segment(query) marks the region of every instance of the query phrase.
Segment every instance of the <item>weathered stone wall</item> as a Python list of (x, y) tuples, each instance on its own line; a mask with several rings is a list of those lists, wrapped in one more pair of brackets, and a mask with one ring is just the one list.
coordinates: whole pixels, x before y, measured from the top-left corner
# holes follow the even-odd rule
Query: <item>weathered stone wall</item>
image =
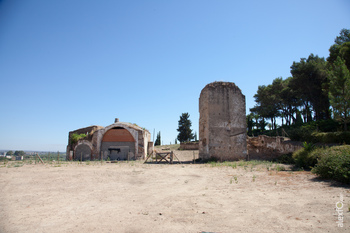
[(148, 143), (147, 154), (149, 155), (154, 153), (154, 143), (150, 141)]
[(221, 161), (228, 160), (233, 160), (246, 159), (247, 155), (246, 132), (246, 110), (245, 97), (237, 86), (231, 82), (215, 82), (207, 85), (201, 92), (199, 100), (199, 110), (200, 114), (199, 127), (199, 157), (203, 159), (215, 158)]
[(186, 143), (180, 143), (180, 145), (179, 149), (182, 150), (198, 150), (199, 148), (199, 143), (197, 142), (188, 142)]
[(148, 151), (148, 142), (150, 141), (151, 137), (150, 133), (148, 131), (144, 130), (139, 130), (138, 137), (138, 153), (136, 159), (145, 159), (147, 155)]
[(86, 140), (79, 140), (77, 144), (74, 149), (75, 153), (74, 158), (74, 160), (79, 160), (83, 161), (90, 160), (92, 159), (91, 155), (92, 151), (92, 145), (90, 141)]
[[(139, 147), (141, 146), (143, 148), (142, 152), (143, 150), (142, 154), (139, 155), (138, 159), (146, 159), (147, 155), (148, 155), (150, 150), (152, 150), (153, 152), (153, 144), (150, 145), (149, 143), (151, 140), (151, 135), (148, 130), (144, 130), (141, 132), (143, 136), (142, 140), (142, 144), (143, 145), (139, 145)], [(149, 149), (149, 146), (151, 146), (152, 148)]]
[(256, 137), (247, 137), (248, 155), (248, 160), (268, 160), (275, 159), (284, 154), (292, 153), (298, 149), (302, 148), (302, 143), (294, 141), (286, 140), (282, 137), (270, 137), (263, 135)]
[(82, 128), (72, 131), (69, 132), (68, 141), (68, 145), (70, 145), (70, 140), (71, 136), (75, 133), (76, 134), (86, 134), (87, 136), (86, 140), (91, 140), (93, 133), (98, 130), (103, 128), (104, 127), (100, 126), (92, 125), (94, 126), (90, 126), (88, 127)]
[[(74, 158), (70, 156), (71, 152), (74, 151), (74, 147), (78, 144), (71, 144), (71, 140), (70, 142), (71, 137), (74, 133), (77, 134), (85, 134), (88, 136), (82, 140), (92, 142), (93, 145), (96, 145), (96, 138), (94, 141), (95, 132), (99, 130), (104, 128), (105, 127), (93, 125), (88, 127), (82, 128), (72, 131), (69, 132), (68, 139), (67, 151), (66, 152), (67, 160), (70, 160)], [(92, 159), (94, 159), (94, 151), (92, 151), (93, 155), (92, 154)], [(99, 153), (97, 152), (96, 152), (97, 154)]]

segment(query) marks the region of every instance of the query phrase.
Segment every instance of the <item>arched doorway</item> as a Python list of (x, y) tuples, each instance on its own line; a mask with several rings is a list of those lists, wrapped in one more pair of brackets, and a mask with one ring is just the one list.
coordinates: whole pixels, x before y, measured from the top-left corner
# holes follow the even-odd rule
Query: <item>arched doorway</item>
[(108, 159), (113, 160), (122, 160), (133, 159), (128, 157), (131, 154), (135, 155), (135, 140), (134, 138), (128, 130), (122, 127), (114, 127), (106, 132), (103, 137), (102, 139), (101, 150), (104, 159), (110, 158)]
[(91, 149), (88, 145), (84, 144), (81, 144), (77, 146), (75, 150), (75, 156), (74, 160), (77, 160), (82, 161), (91, 160)]

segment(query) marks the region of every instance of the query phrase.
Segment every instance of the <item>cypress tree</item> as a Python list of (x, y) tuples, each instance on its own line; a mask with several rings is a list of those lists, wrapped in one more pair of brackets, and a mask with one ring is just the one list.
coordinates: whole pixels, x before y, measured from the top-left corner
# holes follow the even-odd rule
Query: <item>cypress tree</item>
[(194, 137), (191, 127), (192, 124), (188, 117), (191, 116), (187, 113), (182, 113), (181, 117), (180, 115), (180, 119), (178, 122), (178, 128), (177, 130), (179, 133), (177, 137), (177, 139), (181, 142), (187, 142), (193, 139)]

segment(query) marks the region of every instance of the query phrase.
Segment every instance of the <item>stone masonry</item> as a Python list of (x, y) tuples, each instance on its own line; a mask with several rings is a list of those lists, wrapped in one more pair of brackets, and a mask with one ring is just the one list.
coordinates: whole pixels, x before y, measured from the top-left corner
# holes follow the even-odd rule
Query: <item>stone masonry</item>
[(206, 160), (212, 158), (214, 158), (220, 161), (230, 161), (243, 159), (247, 159), (246, 124), (246, 110), (245, 97), (237, 86), (231, 82), (214, 82), (205, 86), (205, 87), (201, 92), (199, 100), (199, 110), (200, 114), (199, 127), (199, 158)]
[(260, 135), (257, 137), (247, 137), (248, 159), (251, 160), (271, 160), (276, 159), (280, 156), (286, 154), (293, 153), (293, 152), (302, 148), (302, 142), (292, 141), (287, 138), (281, 137), (271, 137), (264, 135)]
[[(135, 124), (120, 122), (118, 118), (116, 118), (115, 123), (105, 127), (99, 126), (92, 126), (79, 129), (69, 132), (67, 151), (67, 160), (98, 160), (102, 159), (107, 160), (107, 159), (114, 160), (136, 160), (145, 159), (147, 155), (153, 152), (153, 142), (151, 142), (151, 135), (149, 131)], [(87, 136), (74, 143), (71, 140), (73, 134), (84, 134)]]

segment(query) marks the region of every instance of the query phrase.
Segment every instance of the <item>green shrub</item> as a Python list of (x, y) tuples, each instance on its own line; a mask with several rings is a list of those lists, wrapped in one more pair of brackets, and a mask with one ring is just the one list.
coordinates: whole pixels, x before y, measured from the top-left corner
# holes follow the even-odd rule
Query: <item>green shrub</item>
[(70, 140), (71, 140), (71, 144), (73, 144), (77, 143), (79, 139), (85, 138), (87, 135), (85, 134), (81, 134), (73, 133)]
[(313, 133), (313, 129), (309, 128), (311, 127), (306, 127), (302, 126), (304, 127), (297, 128), (290, 130), (289, 135), (291, 140), (296, 141), (305, 141), (310, 142), (312, 131)]
[(286, 164), (294, 164), (295, 162), (292, 156), (292, 153), (288, 153), (290, 154), (284, 154), (277, 158), (276, 161), (276, 162)]
[(312, 130), (313, 127), (307, 126), (302, 126), (302, 127), (294, 129), (290, 131), (290, 138), (295, 141), (303, 141), (315, 143), (329, 143), (350, 144), (350, 132), (317, 132)]
[(313, 153), (319, 158), (317, 164), (312, 170), (312, 172), (318, 175), (323, 178), (329, 179), (333, 179), (345, 183), (350, 183), (350, 146), (346, 145), (347, 146), (337, 146), (329, 148), (315, 150)]
[(303, 144), (304, 149), (309, 152), (310, 152), (315, 148), (314, 144), (305, 142)]
[(301, 149), (294, 152), (292, 156), (294, 160), (296, 166), (300, 168), (309, 169), (314, 166), (317, 162), (317, 158), (312, 152), (314, 149), (314, 145), (310, 143), (304, 142), (303, 146), (305, 147)]
[(316, 133), (312, 133), (311, 138), (312, 136), (312, 140), (313, 142), (328, 143), (335, 143), (336, 139), (337, 138), (335, 138), (333, 133), (323, 133), (325, 132), (320, 133), (314, 132)]
[(329, 119), (327, 120), (322, 120), (316, 121), (317, 130), (321, 131), (322, 132), (336, 132), (339, 127), (340, 126), (338, 122), (333, 119)]
[(346, 144), (350, 144), (350, 132), (329, 132), (327, 133), (312, 133), (311, 136), (313, 142), (328, 143), (337, 143), (341, 144), (345, 143)]
[(350, 132), (348, 131), (344, 131), (346, 132), (335, 132), (335, 136), (336, 135), (338, 139), (338, 143), (341, 143), (350, 144)]
[(283, 127), (288, 134), (291, 139), (295, 141), (317, 142), (312, 136), (313, 133), (322, 132), (336, 132), (340, 127), (339, 123), (332, 119), (328, 119), (330, 120), (322, 120), (305, 123), (301, 126), (294, 126), (296, 125), (288, 126), (283, 126)]

